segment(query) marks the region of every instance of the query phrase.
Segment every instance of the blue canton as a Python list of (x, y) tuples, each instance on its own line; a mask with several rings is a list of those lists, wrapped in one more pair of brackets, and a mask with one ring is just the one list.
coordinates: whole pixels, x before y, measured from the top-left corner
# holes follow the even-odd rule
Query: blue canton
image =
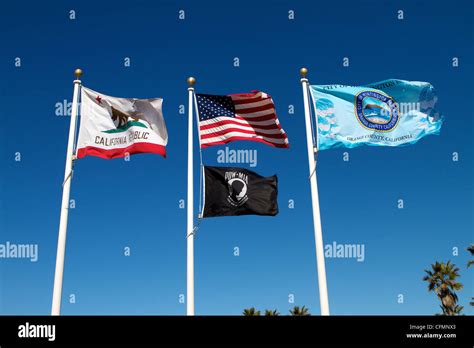
[(217, 117), (222, 117), (222, 116), (235, 118), (235, 107), (231, 97), (227, 96), (208, 95), (202, 94), (196, 94), (200, 121), (205, 121)]

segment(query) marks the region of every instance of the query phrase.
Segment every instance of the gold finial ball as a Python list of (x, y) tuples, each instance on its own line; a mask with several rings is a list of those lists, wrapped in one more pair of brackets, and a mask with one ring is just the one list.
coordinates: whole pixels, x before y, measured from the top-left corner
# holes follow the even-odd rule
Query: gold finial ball
[(188, 86), (191, 87), (196, 83), (196, 79), (193, 77), (189, 77), (187, 80)]
[(79, 69), (76, 69), (74, 73), (77, 79), (78, 79), (82, 76), (83, 72), (82, 70), (78, 68)]
[(303, 68), (300, 69), (300, 74), (302, 78), (306, 78), (307, 72), (308, 74), (308, 69), (303, 67)]

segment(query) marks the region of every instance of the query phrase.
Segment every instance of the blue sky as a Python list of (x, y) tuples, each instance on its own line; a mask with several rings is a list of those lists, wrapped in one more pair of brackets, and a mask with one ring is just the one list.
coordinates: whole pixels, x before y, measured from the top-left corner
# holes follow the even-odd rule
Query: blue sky
[[(139, 98), (164, 97), (163, 108), (169, 134), (168, 159), (155, 155), (136, 155), (129, 162), (89, 157), (76, 162), (71, 194), (76, 206), (70, 210), (63, 292), (62, 314), (185, 314), (185, 305), (178, 300), (186, 291), (186, 212), (178, 204), (186, 195), (187, 120), (178, 107), (187, 103), (186, 77), (197, 77), (197, 93), (224, 94), (262, 90), (273, 96), (281, 124), (289, 136), (290, 150), (275, 149), (253, 142), (231, 143), (230, 149), (258, 149), (257, 172), (262, 175), (278, 174), (280, 214), (276, 217), (249, 216), (207, 219), (201, 225), (195, 240), (196, 314), (240, 314), (245, 307), (274, 308), (285, 314), (292, 305), (306, 305), (314, 315), (319, 313), (319, 304), (302, 98), (298, 69), (307, 65), (311, 84), (362, 84), (393, 78), (431, 82), (436, 88), (445, 122), (439, 136), (429, 136), (412, 146), (397, 148), (369, 147), (329, 150), (319, 153), (318, 174), (324, 243), (364, 244), (365, 260), (326, 258), (331, 314), (347, 315), (356, 314), (437, 314), (438, 301), (421, 279), (431, 262), (451, 260), (460, 267), (464, 289), (459, 292), (460, 303), (472, 315), (468, 302), (473, 293), (473, 269), (465, 269), (469, 256), (465, 249), (473, 240), (473, 86), (473, 6), (471, 1), (436, 2), (432, 1), (345, 1), (240, 1), (236, 3), (212, 1), (138, 1), (130, 2), (107, 1), (15, 2), (4, 3), (1, 15), (0, 96), (2, 103), (0, 137), (0, 243), (31, 243), (39, 245), (39, 260), (0, 259), (0, 314), (50, 314), (61, 194), (69, 117), (56, 115), (56, 104), (71, 99), (74, 68), (84, 69), (83, 85), (108, 95)], [(217, 152), (222, 146), (203, 150), (205, 164), (217, 165)], [(178, 10), (185, 10), (185, 20), (178, 20)], [(69, 10), (75, 10), (76, 20), (69, 20)], [(295, 10), (295, 20), (288, 20), (289, 10)], [(131, 59), (131, 67), (124, 67), (124, 57)], [(404, 200), (404, 209), (397, 209), (397, 200)], [(131, 256), (124, 256), (124, 247), (131, 247)], [(459, 67), (452, 66), (453, 56), (459, 58)], [(239, 57), (240, 67), (233, 67), (233, 58)], [(343, 67), (343, 57), (349, 57), (349, 67)], [(343, 161), (343, 152), (349, 152), (350, 161)], [(15, 67), (15, 57), (21, 58), (21, 67)], [(403, 10), (404, 19), (399, 21), (397, 10)], [(457, 162), (452, 161), (454, 151), (460, 156)], [(68, 302), (70, 294), (75, 294), (75, 303)], [(234, 256), (234, 247), (240, 248), (240, 256)], [(289, 200), (294, 200), (294, 210), (288, 207)], [(21, 161), (15, 161), (16, 152), (21, 154)], [(452, 255), (457, 246), (460, 255)], [(294, 105), (294, 115), (287, 112)]]

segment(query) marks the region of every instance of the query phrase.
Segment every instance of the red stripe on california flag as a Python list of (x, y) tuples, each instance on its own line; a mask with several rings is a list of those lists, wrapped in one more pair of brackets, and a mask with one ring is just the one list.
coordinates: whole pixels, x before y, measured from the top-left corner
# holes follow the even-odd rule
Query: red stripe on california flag
[(92, 156), (99, 157), (105, 159), (124, 158), (127, 154), (132, 155), (132, 154), (147, 153), (152, 153), (161, 155), (166, 158), (166, 150), (165, 146), (160, 145), (151, 143), (136, 143), (124, 148), (109, 149), (109, 150), (96, 147), (92, 146), (88, 146), (83, 148), (78, 149), (77, 154), (77, 158), (82, 158), (88, 156)]

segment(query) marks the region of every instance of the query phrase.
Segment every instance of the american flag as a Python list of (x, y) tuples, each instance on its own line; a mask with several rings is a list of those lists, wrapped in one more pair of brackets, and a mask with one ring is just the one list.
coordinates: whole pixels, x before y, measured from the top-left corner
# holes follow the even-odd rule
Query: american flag
[(199, 116), (199, 129), (201, 141), (201, 147), (204, 148), (215, 145), (225, 144), (237, 140), (245, 140), (261, 142), (271, 146), (283, 148), (288, 148), (289, 146), (287, 135), (281, 127), (276, 114), (274, 104), (272, 98), (265, 93), (258, 91), (253, 91), (252, 93), (240, 94), (233, 94), (224, 96), (201, 94), (196, 94)]

